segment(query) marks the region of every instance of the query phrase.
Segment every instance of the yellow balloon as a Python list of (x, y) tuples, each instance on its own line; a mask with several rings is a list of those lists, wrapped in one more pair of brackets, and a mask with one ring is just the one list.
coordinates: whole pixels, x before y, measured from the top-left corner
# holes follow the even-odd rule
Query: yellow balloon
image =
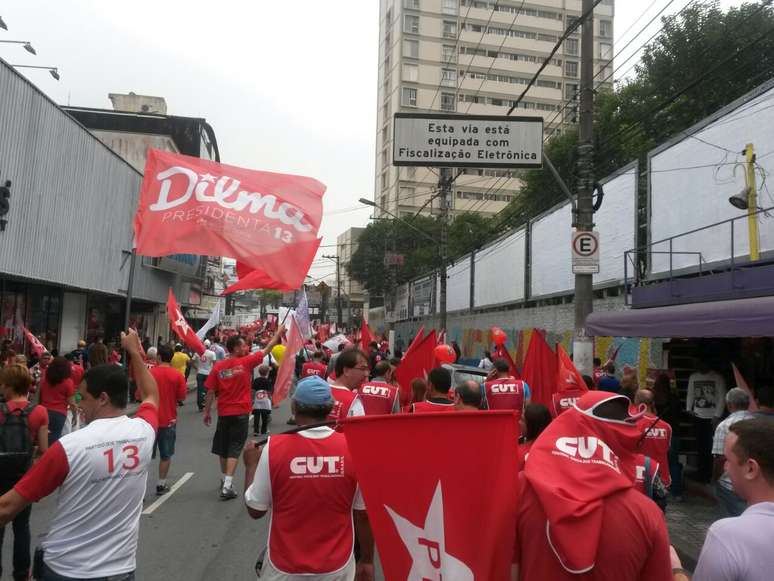
[(284, 357), (286, 349), (285, 345), (276, 345), (272, 348), (271, 353), (275, 360), (279, 363), (281, 363)]

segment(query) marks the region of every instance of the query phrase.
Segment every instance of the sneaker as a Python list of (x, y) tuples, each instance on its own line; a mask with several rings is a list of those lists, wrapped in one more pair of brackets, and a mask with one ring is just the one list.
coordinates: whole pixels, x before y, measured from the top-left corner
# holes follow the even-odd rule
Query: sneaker
[(228, 500), (237, 498), (237, 494), (234, 490), (233, 488), (223, 488), (221, 491), (220, 496), (221, 500)]
[(160, 496), (165, 494), (170, 491), (170, 489), (169, 485), (165, 484), (166, 485), (157, 485), (156, 488), (156, 492), (157, 496)]

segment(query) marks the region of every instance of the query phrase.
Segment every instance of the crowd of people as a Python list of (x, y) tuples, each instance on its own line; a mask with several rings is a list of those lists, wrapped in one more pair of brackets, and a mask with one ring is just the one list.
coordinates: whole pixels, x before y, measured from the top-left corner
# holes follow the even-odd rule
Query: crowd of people
[[(121, 335), (127, 369), (111, 361), (106, 349), (81, 346), (64, 358), (45, 353), (31, 367), (9, 355), (0, 371), (0, 494), (0, 532), (11, 522), (14, 536), (13, 579), (28, 579), (32, 565), (29, 524), (31, 504), (59, 490), (59, 500), (47, 536), (35, 556), (35, 578), (50, 581), (90, 579), (134, 580), (139, 523), (148, 472), (156, 453), (159, 457), (157, 495), (166, 494), (176, 439), (177, 408), (187, 395), (187, 376), (195, 371), (198, 407), (205, 425), (216, 423), (210, 452), (217, 457), (221, 476), (217, 494), (223, 502), (241, 497), (234, 479), (241, 456), (245, 467), (244, 502), (252, 519), (271, 514), (269, 543), (255, 568), (261, 579), (369, 580), (374, 578), (374, 537), (340, 423), (347, 417), (403, 413), (422, 414), (510, 410), (519, 424), (520, 440), (503, 448), (518, 457), (519, 497), (512, 567), (502, 579), (586, 579), (659, 580), (691, 578), (670, 543), (665, 517), (677, 480), (674, 461), (673, 397), (660, 379), (649, 389), (641, 389), (630, 373), (617, 380), (614, 364), (596, 361), (594, 377), (584, 377), (585, 388), (548, 406), (532, 401), (533, 387), (513, 375), (510, 363), (486, 353), (479, 368), (486, 375), (481, 382), (467, 377), (453, 385), (453, 369), (442, 364), (403, 387), (396, 377), (401, 352), (390, 353), (386, 343), (373, 341), (366, 352), (351, 344), (339, 346), (335, 353), (318, 342), (308, 342), (295, 357), (290, 403), (292, 427), (284, 434), (270, 429), (275, 385), (282, 357), (275, 352), (285, 332), (281, 324), (272, 337), (246, 338), (237, 334), (205, 341), (205, 352), (192, 356), (180, 345), (143, 346), (134, 330)], [(772, 561), (765, 544), (774, 532), (774, 386), (770, 381), (757, 389), (758, 411), (752, 413), (750, 393), (738, 388), (726, 390), (702, 368), (690, 382), (688, 404), (698, 422), (710, 419), (710, 475), (726, 516), (711, 526), (693, 578), (699, 580), (766, 580)], [(141, 403), (133, 418), (125, 415), (129, 394)], [(84, 427), (65, 429), (70, 417), (80, 418)], [(250, 439), (250, 420), (259, 445)], [(713, 381), (713, 398), (708, 397), (708, 382)]]

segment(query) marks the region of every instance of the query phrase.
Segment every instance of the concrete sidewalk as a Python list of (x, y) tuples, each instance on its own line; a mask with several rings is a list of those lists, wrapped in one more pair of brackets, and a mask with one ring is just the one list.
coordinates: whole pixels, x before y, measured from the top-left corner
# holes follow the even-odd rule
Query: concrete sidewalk
[(679, 503), (672, 501), (668, 504), (666, 518), (671, 542), (675, 547), (686, 569), (694, 570), (708, 530), (711, 524), (722, 517), (717, 502), (707, 486), (694, 482), (689, 479), (686, 483), (686, 493), (684, 502)]

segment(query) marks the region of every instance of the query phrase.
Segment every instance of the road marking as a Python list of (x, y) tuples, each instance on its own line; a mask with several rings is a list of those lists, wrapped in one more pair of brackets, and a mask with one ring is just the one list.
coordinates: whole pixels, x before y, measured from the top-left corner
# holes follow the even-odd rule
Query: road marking
[(186, 482), (195, 474), (192, 472), (186, 473), (173, 485), (168, 493), (160, 497), (142, 512), (142, 515), (150, 515), (156, 510), (167, 500)]

